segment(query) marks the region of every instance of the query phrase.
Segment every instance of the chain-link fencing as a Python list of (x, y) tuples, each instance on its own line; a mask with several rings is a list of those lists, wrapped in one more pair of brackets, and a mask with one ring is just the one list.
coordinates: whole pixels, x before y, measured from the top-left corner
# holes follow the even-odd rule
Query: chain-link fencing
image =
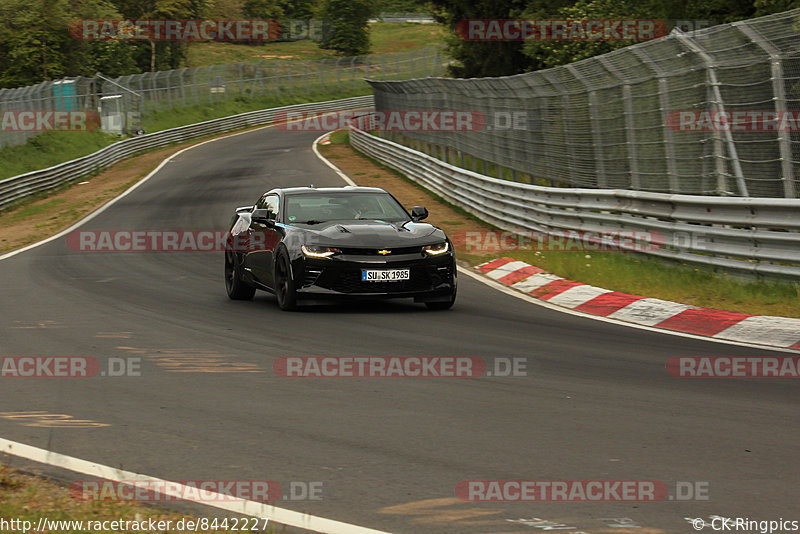
[[(369, 89), (364, 78), (390, 80), (442, 75), (446, 66), (441, 47), (429, 47), (406, 52), (306, 61), (274, 60), (223, 64), (130, 75), (110, 79), (99, 74), (92, 78), (79, 77), (41, 83), (33, 86), (0, 90), (0, 118), (7, 112), (90, 110), (97, 113), (103, 131), (120, 134), (136, 134), (144, 117), (164, 110), (196, 105), (211, 105), (227, 99), (289, 96), (318, 95), (325, 92), (349, 91), (363, 87), (366, 93)], [(31, 120), (30, 127), (0, 128), (0, 147), (22, 144), (42, 130)]]
[(800, 105), (800, 9), (788, 12), (684, 33), (677, 29), (665, 38), (644, 42), (561, 67), (508, 77), (473, 79), (431, 78), (396, 82), (372, 80), (377, 110), (468, 110), (474, 120), (469, 129), (416, 130), (403, 132), (406, 142), (433, 144), (437, 152), (454, 153), (463, 166), (488, 161), (501, 178), (508, 174), (531, 183), (565, 186), (707, 195), (797, 198), (800, 193)]

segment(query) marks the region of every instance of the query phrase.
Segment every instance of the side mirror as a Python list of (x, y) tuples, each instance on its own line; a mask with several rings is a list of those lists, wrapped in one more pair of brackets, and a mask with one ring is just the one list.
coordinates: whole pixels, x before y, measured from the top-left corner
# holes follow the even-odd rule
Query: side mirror
[(423, 220), (428, 217), (429, 213), (425, 207), (419, 206), (414, 206), (411, 212), (411, 216), (413, 221), (419, 221)]
[(254, 209), (251, 214), (251, 221), (269, 225), (275, 221), (271, 217), (271, 212), (267, 209)]

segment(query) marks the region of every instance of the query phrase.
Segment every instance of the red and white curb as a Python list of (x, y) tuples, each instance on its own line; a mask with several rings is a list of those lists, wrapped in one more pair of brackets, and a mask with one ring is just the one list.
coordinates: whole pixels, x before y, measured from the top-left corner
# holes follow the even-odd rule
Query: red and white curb
[(705, 308), (617, 292), (569, 280), (546, 272), (539, 268), (511, 258), (500, 258), (480, 265), (475, 268), (492, 279), (544, 301), (576, 311), (651, 327), (660, 328), (726, 340), (796, 349), (800, 349), (800, 319), (774, 316), (762, 316)]

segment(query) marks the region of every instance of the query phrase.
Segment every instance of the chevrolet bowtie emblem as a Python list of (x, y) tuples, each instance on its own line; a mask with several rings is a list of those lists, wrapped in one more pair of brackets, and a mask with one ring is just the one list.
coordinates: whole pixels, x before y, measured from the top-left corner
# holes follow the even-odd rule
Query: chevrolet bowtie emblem
[(378, 254), (382, 255), (386, 255), (391, 253), (391, 250), (383, 249), (378, 251)]

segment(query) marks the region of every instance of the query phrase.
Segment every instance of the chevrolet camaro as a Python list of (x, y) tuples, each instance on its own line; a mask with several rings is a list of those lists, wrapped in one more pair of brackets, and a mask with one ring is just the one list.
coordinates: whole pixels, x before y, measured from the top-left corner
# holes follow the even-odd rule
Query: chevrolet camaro
[(347, 299), (413, 298), (415, 302), (423, 302), (430, 309), (448, 309), (454, 304), (457, 290), (457, 271), (453, 247), (443, 230), (422, 221), (429, 215), (424, 207), (416, 206), (408, 213), (392, 195), (383, 189), (367, 187), (316, 188), (312, 186), (274, 189), (262, 195), (254, 205), (237, 208), (230, 227), (226, 248), (224, 269), (227, 294), (233, 300), (251, 300), (258, 289), (274, 293), (279, 307), (284, 310), (294, 310), (301, 302)]

